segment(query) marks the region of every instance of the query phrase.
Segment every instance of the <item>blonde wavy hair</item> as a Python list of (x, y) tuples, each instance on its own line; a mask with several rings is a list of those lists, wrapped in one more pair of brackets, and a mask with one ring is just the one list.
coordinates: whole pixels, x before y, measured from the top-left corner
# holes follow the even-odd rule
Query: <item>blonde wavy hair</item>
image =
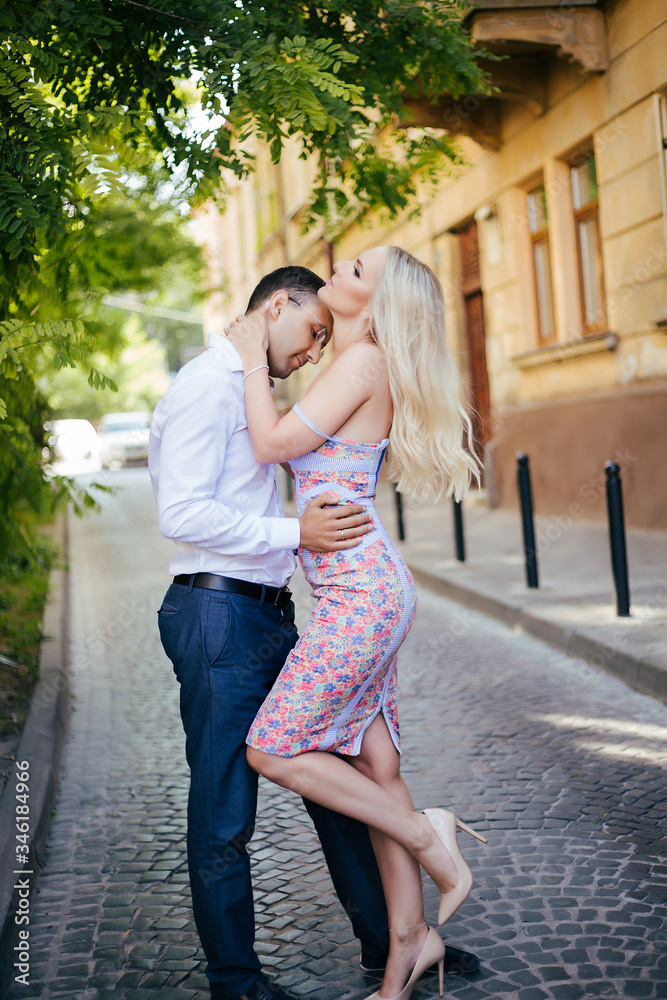
[(371, 335), (386, 357), (393, 408), (393, 416), (388, 454), (388, 475), (401, 492), (433, 500), (452, 495), (459, 501), (466, 495), (472, 478), (479, 483), (480, 464), (473, 450), (471, 421), (464, 408), (461, 378), (446, 344), (444, 294), (439, 281), (431, 269), (405, 250), (391, 245), (386, 263), (379, 274), (369, 305)]

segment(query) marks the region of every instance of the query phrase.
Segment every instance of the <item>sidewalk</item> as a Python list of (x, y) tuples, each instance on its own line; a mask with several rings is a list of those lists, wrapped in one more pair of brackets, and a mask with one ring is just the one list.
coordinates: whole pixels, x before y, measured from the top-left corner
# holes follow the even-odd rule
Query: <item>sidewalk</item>
[[(456, 561), (452, 502), (447, 500), (434, 505), (416, 505), (403, 497), (405, 542), (397, 542), (417, 582), (451, 599), (497, 618), (513, 628), (524, 630), (585, 661), (591, 669), (601, 667), (636, 689), (667, 702), (667, 532), (628, 529), (627, 538), (631, 607), (631, 618), (617, 618), (606, 522), (577, 521), (568, 516), (536, 516), (535, 529), (538, 547), (539, 589), (526, 587), (520, 512), (488, 508), (484, 496), (473, 494), (463, 504), (466, 562)], [(397, 541), (397, 517), (392, 485), (382, 480), (378, 485), (377, 508), (391, 536)]]
[[(32, 695), (30, 708), (21, 733), (10, 746), (7, 740), (5, 753), (11, 754), (8, 778), (0, 787), (0, 997), (4, 993), (15, 974), (18, 944), (26, 945), (26, 888), (32, 892), (45, 857), (45, 850), (57, 789), (68, 724), (70, 693), (68, 668), (69, 574), (64, 565), (58, 561), (50, 573), (49, 592), (43, 619), (44, 640), (41, 644), (38, 681)], [(56, 520), (54, 536), (66, 562), (67, 545), (67, 518), (61, 515)], [(23, 834), (21, 819), (29, 821), (29, 834)], [(29, 845), (29, 853), (22, 849)]]

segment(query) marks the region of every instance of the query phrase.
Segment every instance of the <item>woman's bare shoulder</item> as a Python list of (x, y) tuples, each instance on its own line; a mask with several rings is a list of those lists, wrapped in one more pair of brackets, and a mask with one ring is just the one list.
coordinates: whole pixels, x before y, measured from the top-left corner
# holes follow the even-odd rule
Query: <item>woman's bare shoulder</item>
[(368, 379), (374, 375), (378, 376), (387, 375), (387, 362), (384, 353), (379, 346), (370, 341), (363, 341), (352, 345), (345, 350), (337, 360), (348, 370), (363, 373)]

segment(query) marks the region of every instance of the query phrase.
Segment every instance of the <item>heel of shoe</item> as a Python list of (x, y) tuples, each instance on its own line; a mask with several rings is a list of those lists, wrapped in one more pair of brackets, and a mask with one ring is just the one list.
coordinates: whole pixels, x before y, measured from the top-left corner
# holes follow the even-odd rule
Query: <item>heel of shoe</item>
[(488, 844), (488, 839), (482, 835), (478, 833), (466, 824), (457, 817), (456, 818), (456, 826), (460, 829), (472, 836), (479, 841), (485, 844)]
[(442, 998), (444, 994), (444, 986), (443, 982), (444, 970), (444, 955), (438, 962), (438, 969), (439, 991), (439, 997)]

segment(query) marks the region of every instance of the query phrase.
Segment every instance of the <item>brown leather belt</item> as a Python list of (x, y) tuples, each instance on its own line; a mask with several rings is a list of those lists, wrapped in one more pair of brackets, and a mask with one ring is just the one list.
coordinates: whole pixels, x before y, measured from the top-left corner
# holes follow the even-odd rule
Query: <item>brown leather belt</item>
[(236, 594), (253, 598), (261, 602), (266, 602), (281, 608), (287, 606), (293, 597), (289, 588), (278, 588), (208, 573), (179, 574), (172, 579), (176, 584)]

